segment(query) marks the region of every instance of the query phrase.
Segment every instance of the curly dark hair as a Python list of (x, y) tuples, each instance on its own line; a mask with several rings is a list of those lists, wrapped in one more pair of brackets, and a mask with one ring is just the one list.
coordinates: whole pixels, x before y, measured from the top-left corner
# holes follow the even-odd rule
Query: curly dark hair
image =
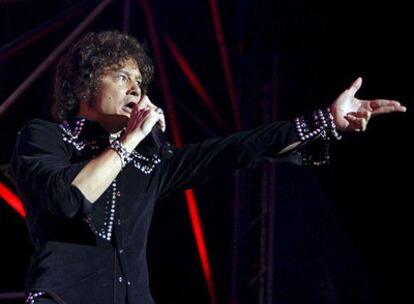
[(71, 116), (77, 114), (82, 97), (88, 100), (92, 100), (96, 93), (104, 68), (119, 64), (126, 60), (131, 59), (136, 61), (142, 76), (141, 90), (146, 93), (154, 72), (154, 66), (151, 60), (147, 55), (143, 46), (132, 36), (116, 31), (104, 31), (102, 32), (91, 32), (84, 35), (72, 45), (60, 59), (56, 69), (54, 91), (54, 102), (52, 106), (52, 115), (59, 123)]

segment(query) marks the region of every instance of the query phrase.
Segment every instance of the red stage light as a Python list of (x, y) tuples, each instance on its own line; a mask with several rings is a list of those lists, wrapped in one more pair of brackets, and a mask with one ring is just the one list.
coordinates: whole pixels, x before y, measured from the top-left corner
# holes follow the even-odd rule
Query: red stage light
[(18, 197), (18, 196), (13, 193), (12, 191), (7, 188), (7, 186), (0, 182), (0, 197), (4, 199), (7, 203), (17, 211), (21, 216), (26, 217), (26, 214), (22, 203)]

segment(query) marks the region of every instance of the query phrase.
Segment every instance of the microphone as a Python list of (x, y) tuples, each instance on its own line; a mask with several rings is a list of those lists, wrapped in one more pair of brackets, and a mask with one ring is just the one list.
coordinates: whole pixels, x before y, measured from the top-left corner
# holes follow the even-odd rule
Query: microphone
[(151, 131), (151, 134), (153, 139), (159, 150), (160, 155), (161, 155), (167, 158), (171, 158), (173, 154), (173, 148), (169, 142), (167, 140), (165, 134), (162, 130), (160, 126), (157, 124), (155, 125), (154, 125)]

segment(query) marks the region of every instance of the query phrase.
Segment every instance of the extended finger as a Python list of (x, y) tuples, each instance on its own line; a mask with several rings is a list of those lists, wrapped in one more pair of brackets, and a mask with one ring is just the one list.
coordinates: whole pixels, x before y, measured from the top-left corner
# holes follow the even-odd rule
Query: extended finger
[(375, 99), (370, 102), (372, 108), (373, 106), (374, 110), (376, 108), (384, 106), (397, 106), (397, 107), (401, 105), (400, 102), (394, 100), (382, 99)]
[(393, 100), (381, 99), (375, 99), (377, 100), (368, 101), (370, 106), (372, 110), (372, 115), (374, 115), (393, 112), (404, 112), (406, 111), (406, 107), (401, 105), (398, 101)]
[(406, 111), (405, 107), (403, 107), (383, 106), (384, 107), (380, 107), (374, 110), (373, 115), (383, 114), (387, 113), (396, 112), (404, 112)]

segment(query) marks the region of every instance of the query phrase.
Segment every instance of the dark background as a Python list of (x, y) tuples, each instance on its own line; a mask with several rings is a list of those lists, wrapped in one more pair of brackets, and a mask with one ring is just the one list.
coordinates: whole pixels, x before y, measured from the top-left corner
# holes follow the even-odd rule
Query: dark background
[[(301, 168), (287, 164), (276, 165), (276, 184), (274, 250), (274, 303), (395, 303), (412, 301), (412, 212), (412, 132), (413, 80), (412, 13), (405, 2), (349, 1), (217, 1), (231, 66), (241, 104), (244, 129), (264, 123), (263, 115), (272, 91), (276, 96), (277, 119), (288, 119), (328, 104), (358, 76), (364, 77), (363, 86), (356, 95), (361, 98), (387, 98), (399, 100), (409, 108), (406, 114), (397, 113), (373, 118), (364, 134), (345, 134), (343, 140), (332, 145), (332, 164), (324, 168)], [(151, 3), (184, 143), (214, 136), (224, 136), (229, 133), (216, 124), (179, 68), (161, 35), (166, 32), (184, 55), (220, 111), (232, 132), (236, 130), (227, 91), (208, 1), (156, 1)], [(149, 258), (152, 291), (158, 303), (209, 303), (184, 198), (180, 192), (157, 206), (150, 237)], [(45, 1), (0, 1), (1, 44), (3, 53), (10, 43), (75, 5), (82, 5), (69, 20), (24, 48), (0, 60), (0, 100), (4, 101), (30, 73), (85, 17), (97, 1)], [(259, 303), (243, 295), (243, 281), (234, 289), (233, 265), (239, 263), (241, 271), (250, 263), (248, 251), (244, 260), (234, 260), (233, 225), (234, 176), (216, 178), (195, 189), (213, 273), (220, 303)], [(32, 250), (24, 220), (0, 199), (0, 292), (21, 291), (24, 287), (24, 275)], [(1, 140), (0, 161), (3, 172), (7, 166), (17, 131), (29, 120), (36, 117), (48, 118), (54, 65), (52, 65), (0, 119)], [(131, 1), (129, 32), (148, 45), (150, 56), (155, 57), (146, 21), (138, 1)], [(123, 1), (114, 1), (87, 30), (122, 29), (123, 15)], [(242, 188), (254, 191), (262, 167), (242, 173)], [(151, 89), (152, 100), (163, 106), (159, 74)], [(11, 181), (3, 173), (0, 180), (14, 189)], [(186, 111), (194, 112), (203, 123), (196, 123)]]

